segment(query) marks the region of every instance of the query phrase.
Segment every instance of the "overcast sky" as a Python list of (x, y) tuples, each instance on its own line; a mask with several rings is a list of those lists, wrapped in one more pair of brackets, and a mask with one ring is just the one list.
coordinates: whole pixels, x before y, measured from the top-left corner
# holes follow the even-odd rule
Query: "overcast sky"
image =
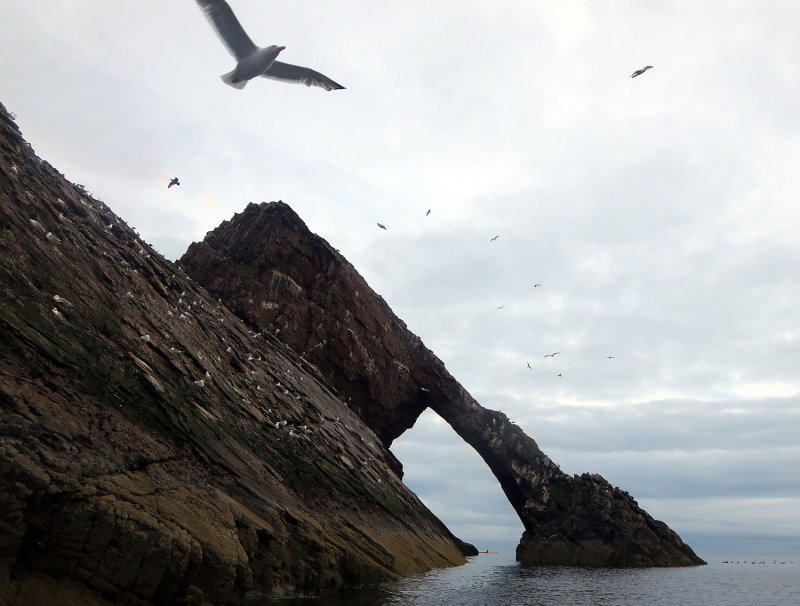
[[(193, 0), (27, 0), (0, 3), (0, 97), (40, 156), (101, 199), (171, 260), (249, 202), (282, 200), (345, 256), (483, 406), (507, 412), (567, 473), (597, 472), (632, 494), (653, 516), (666, 522), (700, 553), (800, 553), (800, 103), (800, 1), (681, 2), (492, 0), (375, 2), (363, 0), (229, 0), (255, 43), (286, 45), (280, 60), (314, 68), (347, 87), (335, 92), (258, 78), (238, 92), (218, 78), (235, 65)], [(406, 468), (406, 482), (457, 535), (483, 549), (516, 545), (523, 527), (480, 458), (430, 411), (392, 447)], [(634, 80), (629, 75), (646, 64), (654, 68)], [(165, 188), (172, 176), (180, 177), (181, 187)]]

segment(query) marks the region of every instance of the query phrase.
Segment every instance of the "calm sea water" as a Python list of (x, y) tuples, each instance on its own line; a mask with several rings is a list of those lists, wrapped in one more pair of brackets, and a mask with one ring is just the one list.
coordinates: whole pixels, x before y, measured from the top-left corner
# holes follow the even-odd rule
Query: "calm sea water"
[(431, 606), (455, 605), (466, 606), (749, 606), (800, 606), (800, 558), (734, 558), (732, 563), (722, 564), (719, 558), (707, 566), (663, 569), (593, 569), (552, 567), (522, 568), (513, 561), (513, 553), (472, 557), (466, 566), (438, 570), (383, 586), (315, 597), (260, 601), (252, 604), (275, 606), (392, 606), (400, 605)]

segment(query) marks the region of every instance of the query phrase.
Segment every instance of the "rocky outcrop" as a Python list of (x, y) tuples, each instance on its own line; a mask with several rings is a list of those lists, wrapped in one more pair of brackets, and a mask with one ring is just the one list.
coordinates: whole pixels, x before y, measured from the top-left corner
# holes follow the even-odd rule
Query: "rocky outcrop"
[(627, 493), (611, 486), (598, 475), (569, 476), (562, 472), (523, 431), (502, 413), (481, 407), (448, 372), (442, 362), (415, 336), (342, 256), (324, 240), (311, 233), (289, 206), (281, 202), (248, 205), (246, 209), (208, 234), (203, 242), (192, 244), (180, 262), (187, 272), (254, 328), (274, 335), (314, 366), (349, 402), (387, 447), (413, 423), (428, 406), (449, 423), (458, 434), (478, 452), (491, 469), (526, 528), (516, 553), (522, 564), (614, 566), (678, 566), (704, 563), (668, 526), (651, 518)]
[(267, 333), (256, 332), (147, 244), (112, 211), (35, 156), (4, 108), (0, 108), (0, 604), (237, 604), (249, 597), (381, 581), (463, 562), (466, 547), (445, 528), (397, 478), (397, 464), (383, 442), (308, 361)]

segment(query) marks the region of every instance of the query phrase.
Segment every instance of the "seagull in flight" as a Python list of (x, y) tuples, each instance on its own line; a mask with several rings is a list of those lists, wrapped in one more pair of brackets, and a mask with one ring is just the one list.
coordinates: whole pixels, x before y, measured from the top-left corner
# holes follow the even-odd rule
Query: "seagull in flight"
[(545, 355), (544, 357), (553, 357), (559, 354), (561, 352), (553, 352), (555, 353)]
[(532, 367), (529, 362), (526, 362), (528, 368), (531, 369), (532, 369)]
[(543, 284), (537, 283), (533, 285), (535, 289), (536, 288), (539, 287)]
[(175, 185), (180, 185), (179, 179), (176, 177), (175, 177), (171, 179), (167, 187), (170, 188)]
[(502, 305), (496, 308), (497, 309), (499, 310), (504, 308), (505, 306), (506, 305)]
[(383, 224), (379, 223), (377, 223), (377, 226), (382, 229), (385, 230), (387, 229)]
[(652, 69), (653, 66), (649, 66), (649, 65), (635, 71), (634, 73), (629, 77), (634, 78), (646, 72), (647, 70)]
[(317, 86), (327, 90), (344, 89), (344, 87), (318, 72), (311, 69), (276, 61), (278, 55), (286, 47), (274, 45), (262, 48), (255, 45), (244, 30), (226, 0), (195, 0), (225, 46), (238, 62), (235, 69), (221, 76), (225, 83), (237, 89), (243, 89), (249, 80), (259, 76), (286, 82), (304, 84), (308, 86)]
[(426, 216), (430, 215), (431, 211), (430, 209), (429, 209), (426, 214)]
[(490, 241), (494, 241), (499, 238), (499, 235), (498, 235), (494, 236), (494, 237), (490, 239)]

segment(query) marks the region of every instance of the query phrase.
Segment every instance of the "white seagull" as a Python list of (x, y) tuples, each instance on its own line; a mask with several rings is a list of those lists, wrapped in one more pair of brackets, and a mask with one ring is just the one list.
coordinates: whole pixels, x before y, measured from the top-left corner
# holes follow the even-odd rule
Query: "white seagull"
[(310, 86), (317, 86), (328, 90), (343, 89), (345, 88), (319, 72), (307, 68), (276, 61), (278, 55), (286, 47), (274, 45), (263, 48), (257, 47), (245, 32), (226, 0), (195, 0), (222, 41), (237, 61), (235, 69), (221, 76), (225, 83), (237, 89), (243, 89), (249, 80), (259, 76), (292, 83), (300, 83)]

